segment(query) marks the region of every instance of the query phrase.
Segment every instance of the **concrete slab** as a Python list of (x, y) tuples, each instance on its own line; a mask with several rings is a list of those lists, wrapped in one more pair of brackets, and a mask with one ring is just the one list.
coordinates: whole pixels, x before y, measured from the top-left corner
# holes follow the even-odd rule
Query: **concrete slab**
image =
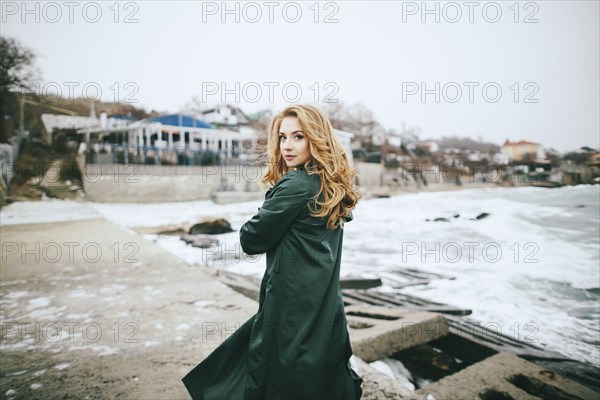
[(345, 307), (354, 353), (366, 362), (371, 362), (388, 356), (398, 351), (439, 338), (447, 334), (448, 328), (442, 315), (428, 312), (411, 311), (380, 306), (349, 305)]
[(482, 399), (491, 398), (534, 400), (545, 399), (561, 400), (572, 399), (596, 400), (600, 398), (600, 394), (580, 384), (567, 379), (555, 373), (510, 353), (501, 352), (478, 363), (474, 364), (455, 374), (446, 377), (416, 391), (417, 398), (431, 400), (431, 395), (436, 399)]

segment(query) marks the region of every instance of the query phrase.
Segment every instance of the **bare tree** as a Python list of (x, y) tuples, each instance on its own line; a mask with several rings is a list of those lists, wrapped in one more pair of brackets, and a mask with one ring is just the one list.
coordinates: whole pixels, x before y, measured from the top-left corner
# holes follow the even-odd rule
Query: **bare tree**
[(385, 129), (375, 118), (372, 111), (361, 103), (357, 103), (351, 106), (346, 106), (341, 101), (324, 107), (324, 111), (332, 123), (334, 128), (355, 134), (354, 141), (359, 141), (362, 147), (371, 152), (373, 145), (373, 136), (379, 136), (384, 137), (388, 134)]
[(15, 38), (8, 38), (0, 36), (0, 67), (0, 112), (2, 116), (16, 112), (16, 99), (15, 95), (20, 91), (30, 91), (33, 81), (39, 75), (39, 71), (35, 70), (34, 63), (35, 55), (33, 51), (23, 46)]

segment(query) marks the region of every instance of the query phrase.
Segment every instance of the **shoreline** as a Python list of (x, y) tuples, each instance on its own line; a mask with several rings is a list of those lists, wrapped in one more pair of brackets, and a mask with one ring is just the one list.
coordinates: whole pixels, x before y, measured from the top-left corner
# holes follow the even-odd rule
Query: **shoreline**
[[(262, 197), (254, 200), (247, 200), (222, 204), (209, 199), (154, 202), (101, 202), (93, 201), (83, 197), (79, 198), (53, 198), (45, 197), (40, 199), (32, 198), (19, 199), (0, 207), (0, 226), (6, 226), (23, 224), (50, 223), (97, 218), (104, 218), (94, 206), (127, 206), (156, 207), (199, 202), (210, 202), (211, 206), (226, 207), (234, 207), (238, 205), (245, 207), (249, 204), (262, 201)], [(493, 183), (473, 182), (458, 186), (454, 184), (446, 183), (431, 184), (426, 187), (417, 188), (413, 187), (359, 187), (359, 191), (363, 196), (360, 201), (393, 197), (411, 194), (449, 192), (484, 189), (537, 187), (532, 185), (500, 185)], [(152, 226), (158, 228), (172, 225), (172, 223), (161, 223), (159, 218)], [(583, 186), (600, 186), (587, 184), (561, 186), (571, 188)], [(47, 208), (44, 213), (34, 203), (44, 204)], [(139, 226), (148, 227), (145, 223)], [(129, 226), (135, 228), (137, 224)], [(70, 204), (73, 209), (68, 209)]]
[[(452, 183), (430, 183), (426, 186), (417, 187), (411, 186), (371, 186), (365, 187), (357, 186), (358, 190), (363, 196), (364, 199), (382, 198), (408, 194), (457, 191), (478, 189), (507, 188), (542, 187), (526, 183), (512, 184), (499, 184), (491, 182), (466, 182), (460, 185)], [(79, 203), (118, 204), (124, 203), (143, 204), (180, 203), (199, 201), (211, 201), (211, 199), (180, 200), (137, 202), (133, 203), (129, 201), (124, 202), (114, 201), (116, 202), (95, 201), (81, 195), (79, 196), (55, 197), (44, 196), (40, 198), (36, 197), (21, 196), (15, 197), (7, 196), (5, 204), (0, 204), (0, 210), (15, 203), (24, 202), (39, 202), (51, 200), (67, 200)], [(554, 187), (545, 187), (551, 189), (564, 187), (586, 186), (590, 184), (580, 184), (576, 185), (566, 185)], [(214, 192), (217, 193), (229, 193), (241, 195), (248, 193), (260, 193), (258, 192)], [(227, 204), (245, 203), (252, 200), (231, 201)], [(212, 201), (215, 204), (224, 204), (218, 202)], [(260, 192), (264, 195), (266, 189)]]
[[(474, 182), (472, 183), (464, 183), (461, 185), (457, 185), (453, 183), (431, 183), (426, 186), (416, 187), (393, 187), (389, 186), (379, 187), (373, 187), (359, 188), (359, 190), (365, 197), (367, 199), (387, 197), (410, 194), (422, 193), (445, 192), (479, 189), (508, 188), (537, 187), (529, 184), (507, 185), (502, 185), (490, 182)], [(577, 186), (575, 185), (567, 185), (570, 186)]]

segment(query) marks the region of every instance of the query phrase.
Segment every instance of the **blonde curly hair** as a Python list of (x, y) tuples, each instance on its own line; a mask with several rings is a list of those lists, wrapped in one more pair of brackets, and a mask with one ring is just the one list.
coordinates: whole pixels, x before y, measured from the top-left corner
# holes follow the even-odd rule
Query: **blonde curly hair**
[[(348, 217), (362, 196), (355, 186), (356, 171), (350, 166), (346, 152), (342, 143), (335, 133), (327, 116), (317, 107), (310, 105), (292, 105), (273, 117), (268, 130), (267, 151), (262, 160), (268, 165), (267, 173), (261, 179), (262, 183), (274, 185), (289, 170), (282, 156), (280, 149), (279, 131), (283, 118), (296, 116), (309, 142), (310, 159), (305, 163), (304, 168), (308, 175), (316, 174), (320, 177), (321, 189), (314, 197), (316, 208), (310, 210), (312, 216), (320, 218), (328, 216), (327, 228), (333, 230), (343, 224), (343, 218)], [(322, 195), (322, 201), (317, 200)]]

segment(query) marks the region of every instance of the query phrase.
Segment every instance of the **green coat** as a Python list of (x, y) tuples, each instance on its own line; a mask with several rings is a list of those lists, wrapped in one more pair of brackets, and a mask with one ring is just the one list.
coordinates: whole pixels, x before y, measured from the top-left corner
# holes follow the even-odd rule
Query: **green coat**
[[(342, 227), (330, 232), (326, 227), (326, 218), (319, 219), (309, 215), (308, 206), (320, 187), (319, 177), (300, 169), (287, 172), (266, 194), (265, 200), (258, 213), (243, 225), (240, 231), (240, 241), (243, 251), (250, 255), (266, 253), (266, 271), (261, 282), (258, 311), (220, 345), (205, 359), (182, 379), (193, 399), (303, 399), (335, 399), (352, 400), (359, 399), (362, 393), (360, 386), (362, 379), (348, 366), (352, 352), (339, 282), (343, 233)], [(353, 220), (352, 214), (346, 221)]]

